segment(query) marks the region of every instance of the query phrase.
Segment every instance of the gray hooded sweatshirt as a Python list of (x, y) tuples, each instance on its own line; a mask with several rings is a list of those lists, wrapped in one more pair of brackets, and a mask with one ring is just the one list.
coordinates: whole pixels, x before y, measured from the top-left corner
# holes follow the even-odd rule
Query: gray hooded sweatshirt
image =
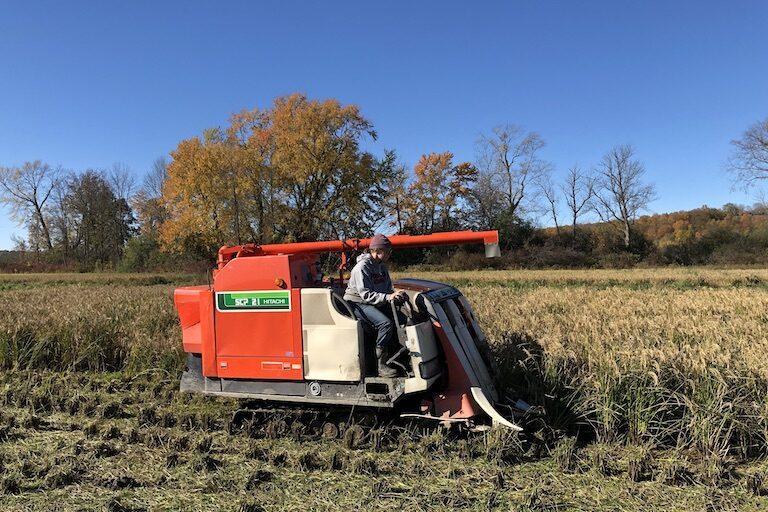
[(344, 295), (344, 299), (351, 302), (375, 305), (380, 305), (386, 303), (386, 295), (393, 292), (392, 282), (385, 264), (373, 260), (369, 253), (364, 253), (357, 257), (356, 263), (351, 272), (351, 275)]

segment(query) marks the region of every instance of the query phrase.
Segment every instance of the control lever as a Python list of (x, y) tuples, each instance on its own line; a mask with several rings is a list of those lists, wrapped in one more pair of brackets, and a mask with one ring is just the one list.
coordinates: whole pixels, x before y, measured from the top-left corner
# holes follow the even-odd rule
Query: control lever
[[(400, 326), (397, 308), (395, 301), (390, 302), (393, 320), (395, 324), (398, 341), (400, 343), (401, 347), (394, 355), (387, 360), (386, 365), (395, 365), (403, 370), (407, 375), (411, 376), (412, 374), (408, 368), (397, 360), (402, 354), (407, 352), (411, 356), (407, 346), (408, 338), (405, 327), (407, 322)], [(412, 310), (409, 299), (407, 300)]]

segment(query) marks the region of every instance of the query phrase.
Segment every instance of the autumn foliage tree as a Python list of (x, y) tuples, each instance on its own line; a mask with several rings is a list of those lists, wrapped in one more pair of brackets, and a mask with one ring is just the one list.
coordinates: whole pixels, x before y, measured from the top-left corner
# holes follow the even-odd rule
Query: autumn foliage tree
[(398, 178), (394, 154), (387, 151), (381, 159), (361, 149), (362, 140), (377, 138), (372, 126), (355, 105), (343, 105), (335, 100), (312, 100), (300, 93), (276, 99), (270, 109), (243, 111), (231, 117), (228, 127), (207, 130), (202, 136), (182, 141), (173, 153), (163, 194), (169, 217), (160, 231), (165, 247), (197, 247), (212, 250), (224, 243), (298, 241), (367, 235), (389, 215), (384, 207), (388, 190)]
[(404, 192), (404, 196), (399, 203), (399, 210), (395, 214), (402, 219), (403, 231), (414, 234), (418, 234), (455, 229), (462, 225), (462, 218), (466, 213), (465, 209), (472, 185), (477, 179), (477, 170), (471, 163), (463, 162), (455, 165), (453, 161), (454, 155), (448, 151), (441, 153), (431, 153), (422, 156), (414, 167), (414, 176), (411, 184)]
[(342, 105), (337, 100), (311, 101), (302, 95), (294, 94), (276, 100), (271, 113), (271, 133), (274, 143), (272, 163), (281, 179), (285, 201), (283, 205), (284, 215), (280, 227), (284, 239), (299, 241), (314, 240), (319, 236), (352, 236), (365, 234), (382, 221), (388, 212), (383, 211), (383, 195), (395, 174), (393, 153), (388, 153), (381, 159), (361, 150), (360, 145), (364, 138), (376, 139), (377, 135), (372, 126), (355, 105)]

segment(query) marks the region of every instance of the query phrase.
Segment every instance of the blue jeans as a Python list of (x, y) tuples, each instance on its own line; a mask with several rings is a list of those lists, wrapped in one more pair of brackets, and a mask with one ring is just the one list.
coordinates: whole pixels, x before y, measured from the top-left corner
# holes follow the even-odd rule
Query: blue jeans
[[(360, 320), (368, 323), (374, 327), (376, 331), (376, 347), (386, 349), (395, 345), (394, 333), (395, 331), (395, 325), (392, 316), (392, 311), (390, 303), (385, 303), (380, 306), (376, 306), (369, 304), (351, 302), (350, 304), (356, 317)], [(404, 317), (398, 312), (400, 319), (400, 325), (404, 324)]]

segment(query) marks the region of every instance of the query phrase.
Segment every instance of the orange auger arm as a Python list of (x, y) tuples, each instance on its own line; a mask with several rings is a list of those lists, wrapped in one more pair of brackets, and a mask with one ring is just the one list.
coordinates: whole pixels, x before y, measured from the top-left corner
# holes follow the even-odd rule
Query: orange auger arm
[[(358, 251), (369, 247), (372, 238), (323, 241), (263, 245), (251, 244), (232, 246), (223, 246), (218, 253), (218, 269), (223, 268), (227, 262), (236, 257), (287, 254), (313, 254), (335, 252)], [(498, 243), (499, 242), (498, 231), (455, 231), (453, 232), (440, 232), (427, 235), (393, 235), (388, 237), (394, 248), (407, 248), (476, 243), (484, 243), (486, 257), (496, 257), (500, 255)]]

